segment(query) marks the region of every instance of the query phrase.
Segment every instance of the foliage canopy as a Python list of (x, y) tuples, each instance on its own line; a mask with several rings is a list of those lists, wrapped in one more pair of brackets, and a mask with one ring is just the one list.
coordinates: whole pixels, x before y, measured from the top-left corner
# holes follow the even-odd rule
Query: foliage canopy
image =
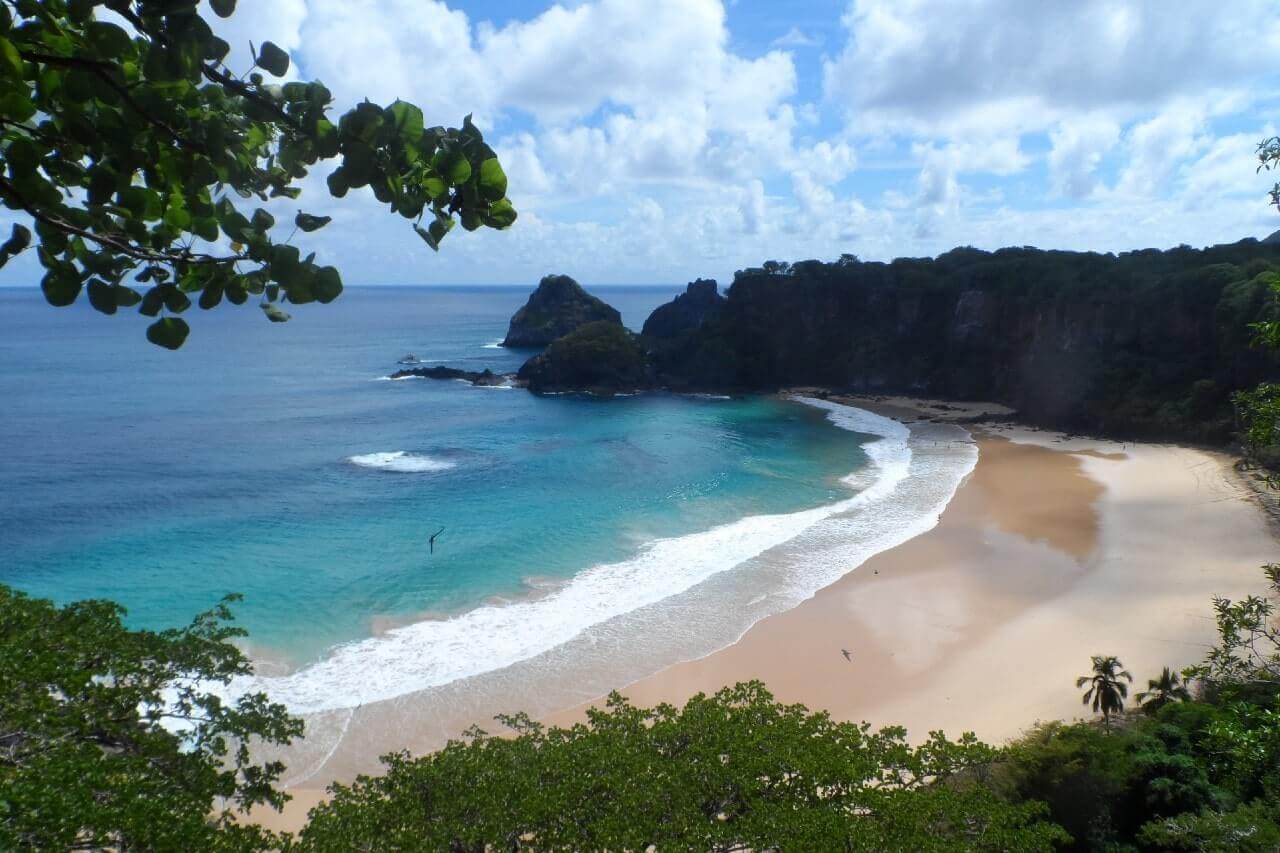
[(910, 746), (901, 727), (872, 732), (867, 724), (836, 723), (826, 714), (776, 702), (760, 682), (753, 682), (694, 697), (681, 709), (668, 705), (642, 710), (613, 693), (605, 709), (592, 709), (587, 724), (547, 729), (522, 716), (501, 718), (514, 729), (515, 737), (491, 737), (477, 730), (439, 752), (416, 759), (402, 753), (385, 757), (387, 773), (332, 787), (333, 798), (313, 811), (300, 843), (306, 850), (503, 849), (689, 849), (1046, 850), (1066, 838), (1057, 827), (1042, 820), (1040, 804), (1004, 802), (973, 778), (997, 753), (969, 735), (952, 742), (935, 732), (921, 747)]
[(275, 788), (283, 768), (279, 763), (255, 763), (247, 746), (251, 737), (281, 745), (302, 734), (302, 724), (258, 693), (227, 703), (200, 686), (249, 672), (249, 662), (230, 641), (245, 632), (231, 626), (227, 601), (199, 616), (186, 628), (158, 632), (128, 630), (122, 623), (123, 608), (106, 601), (83, 601), (60, 608), (0, 585), (0, 849), (264, 849), (277, 841), (258, 827), (236, 824), (232, 811), (260, 804), (280, 806), (286, 797)]
[[(33, 222), (34, 231), (19, 223), (0, 247), (0, 265), (33, 244), (45, 271), (41, 287), (52, 306), (70, 305), (82, 294), (104, 315), (132, 307), (157, 319), (146, 331), (151, 343), (179, 348), (190, 330), (181, 316), (193, 303), (210, 310), (224, 299), (239, 305), (255, 294), (270, 321), (289, 319), (278, 303), (331, 302), (342, 290), (341, 274), (292, 243), (294, 235), (324, 228), (331, 218), (300, 211), (281, 226), (264, 207), (242, 210), (241, 202), (300, 197), (303, 179), (322, 161), (339, 161), (327, 177), (328, 191), (337, 198), (364, 186), (385, 206), (406, 219), (433, 250), (459, 220), (465, 229), (508, 227), (516, 218), (500, 163), (468, 116), (459, 128), (427, 127), (420, 108), (399, 100), (385, 106), (364, 101), (337, 118), (330, 113), (332, 95), (321, 82), (268, 82), (289, 73), (289, 55), (268, 40), (256, 48), (254, 68), (239, 76), (225, 65), (230, 48), (199, 14), (197, 0), (16, 0), (0, 4), (0, 202)], [(236, 0), (218, 0), (210, 5), (223, 18), (234, 13)]]

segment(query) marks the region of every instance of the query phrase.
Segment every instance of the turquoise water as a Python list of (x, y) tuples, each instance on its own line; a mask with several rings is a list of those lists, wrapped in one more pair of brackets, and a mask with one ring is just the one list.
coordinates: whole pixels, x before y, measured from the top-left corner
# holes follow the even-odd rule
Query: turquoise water
[[(351, 288), (335, 306), (303, 306), (288, 325), (269, 325), (252, 306), (196, 315), (187, 347), (173, 354), (145, 344), (141, 317), (100, 318), (85, 306), (49, 309), (37, 291), (0, 291), (0, 582), (58, 601), (104, 596), (124, 603), (135, 626), (160, 627), (182, 623), (229, 591), (245, 594), (236, 612), (259, 652), (297, 664), (321, 658), (333, 644), (362, 639), (391, 624), (462, 614), (486, 603), (525, 599), (600, 564), (628, 561), (657, 539), (695, 534), (749, 515), (787, 513), (832, 503), (852, 494), (839, 479), (866, 464), (862, 435), (832, 426), (821, 410), (767, 398), (724, 400), (654, 394), (600, 401), (425, 380), (381, 381), (407, 350), (431, 363), (512, 371), (529, 355), (493, 347), (530, 288)], [(633, 328), (677, 291), (673, 286), (598, 289)], [(425, 539), (443, 526), (433, 555)]]

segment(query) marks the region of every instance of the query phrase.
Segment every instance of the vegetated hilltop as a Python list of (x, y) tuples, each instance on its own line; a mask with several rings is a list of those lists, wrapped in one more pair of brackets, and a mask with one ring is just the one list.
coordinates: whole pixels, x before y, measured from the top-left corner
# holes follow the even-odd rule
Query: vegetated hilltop
[(501, 345), (507, 347), (542, 347), (588, 323), (606, 322), (621, 326), (621, 317), (618, 311), (584, 290), (575, 280), (565, 275), (546, 275), (526, 302), (512, 317), (507, 335)]
[(698, 326), (668, 335), (645, 337), (657, 384), (675, 389), (766, 390), (802, 384), (865, 393), (901, 393), (998, 401), (1015, 407), (1025, 420), (1047, 426), (1125, 436), (1224, 442), (1234, 430), (1231, 393), (1280, 374), (1275, 356), (1251, 348), (1251, 324), (1275, 311), (1271, 283), (1280, 280), (1280, 245), (1248, 239), (1205, 249), (1139, 250), (1118, 255), (1016, 248), (990, 252), (961, 247), (934, 258), (900, 258), (889, 263), (861, 262), (848, 254), (836, 262), (772, 263), (738, 272), (722, 306)]

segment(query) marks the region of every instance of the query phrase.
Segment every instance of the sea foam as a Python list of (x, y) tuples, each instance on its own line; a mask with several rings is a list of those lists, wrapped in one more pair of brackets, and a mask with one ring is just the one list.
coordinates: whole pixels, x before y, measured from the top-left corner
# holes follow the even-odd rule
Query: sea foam
[[(296, 713), (314, 713), (350, 708), (501, 671), (515, 671), (519, 663), (569, 649), (620, 647), (648, 636), (664, 622), (673, 629), (658, 641), (660, 658), (688, 659), (731, 643), (760, 618), (799, 603), (879, 551), (892, 547), (932, 527), (956, 488), (976, 461), (976, 447), (947, 455), (944, 464), (913, 471), (911, 433), (904, 425), (866, 411), (811, 398), (797, 400), (824, 410), (837, 427), (879, 437), (862, 447), (873, 464), (844, 478), (858, 492), (845, 500), (793, 513), (748, 516), (698, 533), (651, 541), (630, 559), (587, 568), (561, 587), (537, 599), (481, 606), (449, 619), (412, 623), (378, 636), (334, 647), (325, 659), (286, 676), (240, 678), (229, 687), (234, 694), (261, 689)], [(767, 576), (762, 595), (757, 589), (743, 616), (714, 612), (714, 603), (695, 594), (742, 565), (809, 532), (814, 556), (784, 551), (775, 563), (786, 570)], [(679, 646), (672, 637), (692, 635), (687, 603), (674, 606), (691, 596), (699, 600), (709, 633)], [(892, 498), (906, 480), (928, 477), (928, 489), (897, 507)], [(678, 620), (661, 615), (668, 601), (683, 616)]]
[(423, 455), (410, 453), (406, 451), (389, 451), (349, 456), (348, 461), (357, 466), (401, 473), (429, 473), (447, 470), (456, 467), (456, 463)]

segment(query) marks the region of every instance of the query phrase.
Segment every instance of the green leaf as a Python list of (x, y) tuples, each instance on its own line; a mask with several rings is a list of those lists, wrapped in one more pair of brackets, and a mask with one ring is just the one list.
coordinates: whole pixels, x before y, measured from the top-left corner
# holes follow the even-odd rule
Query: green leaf
[(163, 306), (163, 293), (160, 285), (152, 288), (143, 296), (139, 310), (140, 313), (146, 316), (157, 316)]
[(271, 276), (287, 287), (297, 278), (301, 270), (300, 259), (300, 252), (296, 246), (286, 245), (278, 245), (272, 248), (271, 261)]
[(132, 289), (122, 285), (113, 285), (113, 294), (118, 307), (131, 307), (137, 304), (142, 300), (142, 296)]
[(334, 197), (341, 198), (347, 194), (349, 187), (344, 170), (340, 167), (328, 176), (327, 183), (329, 190)]
[(254, 212), (250, 221), (253, 228), (259, 232), (265, 232), (272, 228), (275, 224), (275, 220), (273, 216), (263, 209), (259, 208)]
[(219, 17), (228, 18), (233, 15), (236, 7), (236, 0), (210, 0), (211, 6), (213, 10)]
[(187, 295), (176, 287), (172, 285), (163, 285), (161, 288), (162, 297), (165, 307), (170, 311), (174, 313), (182, 313), (190, 307), (191, 301)]
[(421, 110), (415, 105), (398, 100), (388, 107), (401, 140), (410, 144), (417, 143), (423, 135), (424, 129), (424, 119)]
[(211, 282), (203, 291), (198, 301), (199, 307), (203, 310), (208, 310), (217, 306), (221, 300), (223, 295), (224, 287), (221, 282)]
[(295, 216), (295, 224), (304, 232), (312, 232), (327, 225), (332, 219), (332, 217), (326, 216), (317, 216), (300, 212)]
[(508, 182), (505, 174), (497, 158), (488, 158), (481, 163), (478, 182), (482, 197), (489, 201), (497, 201), (503, 198), (506, 194)]
[(290, 63), (288, 54), (271, 41), (264, 41), (260, 49), (256, 61), (257, 65), (277, 77), (282, 77), (287, 73)]
[(471, 167), (465, 156), (459, 151), (447, 150), (441, 150), (433, 157), (432, 166), (441, 177), (451, 185), (456, 186), (465, 182), (471, 177)]
[(439, 244), (437, 239), (431, 235), (429, 231), (416, 224), (413, 225), (414, 230), (427, 244), (432, 250), (438, 252), (439, 248)]
[(115, 24), (99, 21), (92, 21), (86, 27), (86, 35), (91, 44), (101, 53), (107, 56), (119, 58), (124, 56), (132, 46), (132, 40), (125, 30)]
[(0, 36), (0, 79), (6, 78), (21, 79), (23, 72), (23, 63), (17, 48), (7, 39)]
[(343, 288), (338, 270), (330, 265), (318, 269), (313, 286), (313, 291), (318, 302), (327, 304), (337, 298), (341, 293)]
[(503, 199), (491, 205), (485, 217), (485, 224), (496, 229), (504, 229), (513, 224), (517, 217), (517, 213), (509, 200)]
[(424, 192), (433, 200), (448, 195), (449, 187), (443, 179), (437, 176), (429, 176), (423, 180), (421, 185)]
[(275, 303), (262, 303), (261, 308), (269, 320), (274, 323), (287, 322), (291, 317), (289, 314), (281, 309)]
[(188, 324), (180, 318), (164, 317), (147, 327), (146, 336), (151, 343), (171, 350), (175, 350), (181, 347), (190, 332)]
[(19, 224), (13, 224), (11, 235), (5, 243), (0, 246), (0, 256), (3, 260), (0, 265), (9, 258), (23, 251), (31, 244), (31, 232), (26, 226)]
[(41, 285), (47, 301), (55, 307), (65, 307), (74, 303), (80, 292), (82, 283), (78, 275), (65, 268), (57, 268), (48, 272), (43, 278)]
[(12, 91), (0, 96), (0, 114), (7, 120), (14, 122), (23, 122), (35, 115), (37, 111), (36, 105), (25, 95), (17, 91)]
[(88, 297), (91, 305), (101, 313), (109, 315), (116, 313), (118, 306), (112, 286), (96, 278), (90, 281), (87, 288)]

